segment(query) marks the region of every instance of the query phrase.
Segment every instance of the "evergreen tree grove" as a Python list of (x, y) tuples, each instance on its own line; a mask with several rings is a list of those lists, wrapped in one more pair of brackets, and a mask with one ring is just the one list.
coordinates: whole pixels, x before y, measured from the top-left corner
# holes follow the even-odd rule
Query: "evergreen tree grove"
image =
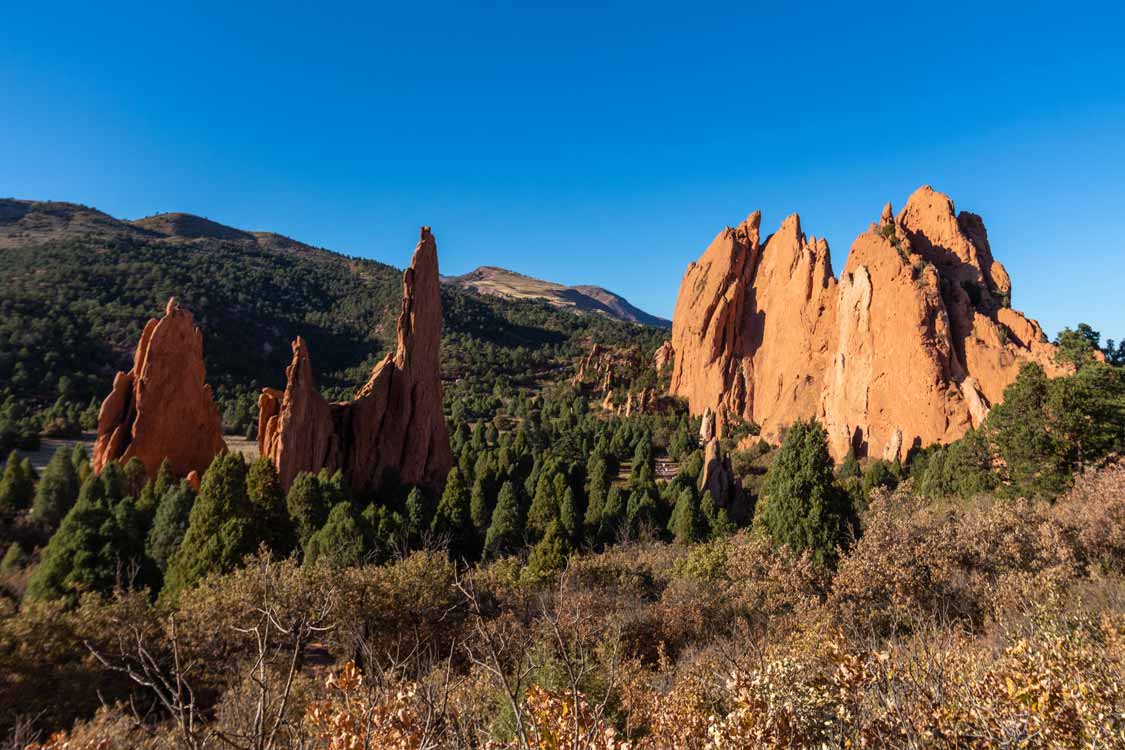
[(834, 565), (837, 547), (847, 544), (853, 514), (849, 497), (835, 482), (833, 462), (828, 452), (827, 435), (822, 426), (814, 420), (804, 421), (799, 420), (790, 426), (780, 450), (767, 473), (762, 496), (757, 505), (754, 523), (777, 545), (787, 545), (796, 553), (808, 551), (819, 565)]
[(50, 528), (56, 528), (62, 519), (77, 500), (80, 487), (77, 471), (67, 450), (61, 446), (56, 451), (46, 467), (37, 487), (31, 513), (32, 518)]
[(318, 564), (338, 568), (356, 564), (362, 561), (366, 551), (365, 536), (349, 502), (342, 502), (335, 505), (331, 510), (324, 526), (311, 537), (305, 547), (304, 564), (309, 565)]
[(188, 528), (183, 540), (168, 566), (163, 595), (175, 597), (179, 592), (195, 584), (208, 574), (228, 572), (240, 564), (245, 555), (255, 552), (261, 539), (258, 519), (247, 494), (245, 461), (239, 453), (227, 453), (216, 457), (202, 478), (200, 489), (190, 514)]
[(501, 487), (485, 540), (485, 551), (487, 556), (493, 556), (514, 550), (521, 544), (523, 532), (519, 500), (515, 487), (511, 481), (506, 481)]

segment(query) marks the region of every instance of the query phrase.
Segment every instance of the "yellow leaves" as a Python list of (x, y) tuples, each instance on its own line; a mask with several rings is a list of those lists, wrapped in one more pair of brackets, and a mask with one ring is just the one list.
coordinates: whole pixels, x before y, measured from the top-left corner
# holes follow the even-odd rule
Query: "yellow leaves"
[(375, 747), (391, 750), (412, 750), (418, 747), (424, 735), (426, 723), (421, 708), (415, 700), (417, 687), (410, 684), (379, 690), (365, 689), (362, 673), (354, 663), (350, 662), (326, 680), (326, 688), (330, 691), (328, 699), (311, 704), (304, 715), (305, 723), (314, 738), (311, 747), (317, 750), (352, 750)]

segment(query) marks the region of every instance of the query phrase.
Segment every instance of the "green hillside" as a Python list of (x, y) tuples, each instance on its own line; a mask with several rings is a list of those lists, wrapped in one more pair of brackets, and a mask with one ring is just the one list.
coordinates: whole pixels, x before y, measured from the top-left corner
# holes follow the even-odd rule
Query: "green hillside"
[[(401, 292), (401, 270), (379, 262), (337, 254), (273, 234), (245, 232), (184, 214), (162, 215), (128, 223), (79, 205), (0, 200), (0, 399), (16, 405), (25, 417), (46, 413), (61, 395), (65, 403), (85, 409), (105, 395), (117, 370), (127, 369), (144, 322), (160, 313), (173, 294), (191, 310), (203, 332), (207, 370), (229, 427), (245, 430), (256, 393), (261, 386), (283, 386), (291, 339), (299, 335), (309, 341), (320, 386), (329, 397), (344, 398), (365, 381), (371, 366), (393, 345)], [(541, 301), (483, 297), (469, 290), (443, 288), (445, 331), (443, 347), (444, 375), (457, 391), (474, 387), (473, 373), (527, 380), (566, 370), (592, 340), (656, 345), (665, 334), (654, 328), (559, 310)], [(388, 249), (387, 257), (408, 259), (411, 247)]]

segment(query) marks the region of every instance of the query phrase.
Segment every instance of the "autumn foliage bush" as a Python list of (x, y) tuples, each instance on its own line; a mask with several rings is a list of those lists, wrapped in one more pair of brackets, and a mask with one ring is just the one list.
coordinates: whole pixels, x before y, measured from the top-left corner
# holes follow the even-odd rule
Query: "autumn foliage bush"
[[(8, 613), (0, 624), (0, 694), (18, 699), (20, 684), (108, 690), (103, 708), (92, 702), (72, 728), (41, 740), (43, 749), (128, 747), (477, 748), (492, 750), (724, 750), (730, 748), (1125, 748), (1125, 466), (1111, 465), (1078, 477), (1072, 489), (1053, 504), (981, 497), (971, 501), (918, 499), (907, 481), (893, 492), (875, 491), (862, 520), (864, 532), (831, 570), (749, 531), (698, 545), (630, 544), (572, 557), (567, 567), (548, 581), (528, 582), (512, 558), (461, 571), (441, 552), (420, 552), (389, 564), (336, 570), (256, 557), (235, 573), (210, 577), (171, 607), (122, 594), (112, 599), (83, 601), (80, 621), (67, 614)], [(81, 643), (88, 642), (113, 666), (111, 646), (122, 629), (142, 625), (140, 636), (166, 676), (175, 673), (170, 626), (174, 617), (180, 654), (194, 663), (183, 677), (197, 687), (198, 727), (190, 739), (144, 688), (108, 683)], [(302, 613), (323, 610), (323, 627), (295, 636)], [(17, 632), (55, 656), (40, 661), (12, 639)], [(283, 719), (272, 736), (256, 709), (263, 703)], [(259, 649), (258, 632), (270, 632), (270, 647)]]

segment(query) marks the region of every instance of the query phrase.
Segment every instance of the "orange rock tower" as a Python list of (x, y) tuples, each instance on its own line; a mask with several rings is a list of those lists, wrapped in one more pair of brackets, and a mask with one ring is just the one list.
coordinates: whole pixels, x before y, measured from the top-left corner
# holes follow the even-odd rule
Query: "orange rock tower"
[(99, 473), (109, 461), (125, 462), (134, 457), (143, 463), (149, 476), (154, 477), (165, 458), (176, 476), (184, 477), (192, 472), (203, 473), (216, 455), (226, 451), (219, 414), (205, 377), (201, 331), (195, 325), (192, 315), (173, 298), (168, 301), (164, 318), (149, 320), (142, 333), (130, 372), (117, 372), (111, 392), (102, 403), (93, 453), (93, 469)]
[(259, 399), (260, 417), (258, 437), (261, 454), (273, 460), (286, 490), (299, 471), (340, 470), (356, 493), (372, 493), (393, 475), (402, 482), (440, 492), (452, 463), (449, 435), (442, 410), (442, 388), (439, 362), (442, 314), (436, 243), (428, 227), (423, 227), (410, 267), (404, 271), (402, 308), (398, 320), (396, 349), (375, 366), (368, 381), (351, 402), (328, 403), (315, 389), (307, 344), (299, 337), (293, 344), (293, 359), (287, 370), (287, 385), (284, 392), (266, 388)]
[(765, 243), (760, 241), (758, 211), (736, 228), (723, 229), (698, 261), (690, 264), (681, 285), (673, 319), (672, 344), (675, 353), (671, 392), (687, 399), (692, 413), (715, 412), (718, 431), (731, 418), (756, 421), (766, 439), (777, 441), (783, 428), (797, 419), (815, 417), (827, 425), (833, 457), (841, 459), (853, 445), (861, 456), (902, 458), (912, 445), (951, 441), (981, 422), (1026, 361), (1037, 361), (1051, 374), (1059, 374), (1053, 350), (1037, 323), (1010, 308), (1011, 283), (1003, 266), (993, 259), (981, 217), (967, 212), (956, 214), (951, 199), (927, 186), (916, 191), (896, 218), (888, 203), (880, 220), (856, 239), (839, 280), (833, 276), (827, 242), (803, 235), (798, 215), (791, 215)]

